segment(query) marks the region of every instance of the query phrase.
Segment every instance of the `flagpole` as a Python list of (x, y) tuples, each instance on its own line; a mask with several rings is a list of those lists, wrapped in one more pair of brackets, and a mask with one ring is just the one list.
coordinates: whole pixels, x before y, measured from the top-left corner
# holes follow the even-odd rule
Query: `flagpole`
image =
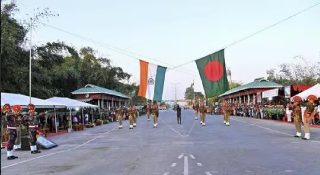
[(32, 96), (31, 91), (31, 85), (32, 81), (31, 83), (32, 79), (31, 74), (32, 70), (31, 72), (32, 66), (31, 67), (32, 61), (32, 27), (33, 23), (32, 25), (33, 22), (31, 17), (30, 26), (30, 45), (29, 60), (29, 102), (31, 105), (31, 94)]

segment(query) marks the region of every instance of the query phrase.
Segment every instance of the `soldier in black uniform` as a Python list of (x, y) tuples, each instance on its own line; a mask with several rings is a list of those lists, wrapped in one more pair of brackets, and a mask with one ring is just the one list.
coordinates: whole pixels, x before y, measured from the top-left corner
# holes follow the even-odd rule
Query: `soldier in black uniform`
[(23, 117), (23, 121), (24, 125), (28, 128), (29, 138), (30, 147), (31, 151), (31, 154), (36, 154), (42, 152), (38, 150), (36, 144), (37, 139), (36, 137), (38, 126), (38, 122), (35, 110), (35, 106), (33, 104), (29, 104), (28, 107), (28, 115), (26, 115)]
[(177, 120), (178, 124), (182, 125), (181, 124), (181, 108), (178, 103), (176, 108), (177, 114)]
[(3, 107), (3, 110), (6, 115), (7, 121), (7, 129), (9, 133), (9, 139), (7, 147), (7, 160), (12, 160), (18, 158), (18, 157), (13, 155), (14, 151), (13, 149), (17, 135), (17, 132), (16, 127), (17, 129), (16, 121), (19, 114), (20, 114), (21, 108), (19, 105), (15, 105), (13, 108), (13, 112), (12, 114), (10, 106), (9, 104), (5, 104)]

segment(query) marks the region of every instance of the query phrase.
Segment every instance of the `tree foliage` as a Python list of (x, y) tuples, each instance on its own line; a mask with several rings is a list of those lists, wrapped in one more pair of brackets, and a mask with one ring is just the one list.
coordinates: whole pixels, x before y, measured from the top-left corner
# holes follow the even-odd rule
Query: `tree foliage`
[(284, 85), (296, 84), (300, 84), (313, 85), (317, 83), (320, 83), (320, 62), (314, 62), (314, 63), (306, 61), (303, 57), (300, 56), (295, 58), (295, 62), (293, 63), (286, 63), (279, 65), (279, 69), (278, 70), (274, 68), (267, 71), (267, 79)]
[[(131, 75), (123, 71), (121, 67), (112, 66), (109, 58), (97, 57), (93, 48), (85, 47), (78, 50), (62, 42), (49, 42), (40, 46), (33, 48), (32, 71), (32, 96), (43, 98), (48, 98), (54, 96), (70, 96), (73, 91), (88, 84), (92, 84), (116, 90), (133, 97), (136, 93), (137, 85), (128, 83), (131, 77)], [(28, 30), (16, 20), (12, 16), (16, 8), (14, 4), (5, 4), (1, 10), (1, 76), (2, 92), (10, 92), (15, 93), (28, 94), (29, 84), (29, 50), (22, 46), (25, 41)]]

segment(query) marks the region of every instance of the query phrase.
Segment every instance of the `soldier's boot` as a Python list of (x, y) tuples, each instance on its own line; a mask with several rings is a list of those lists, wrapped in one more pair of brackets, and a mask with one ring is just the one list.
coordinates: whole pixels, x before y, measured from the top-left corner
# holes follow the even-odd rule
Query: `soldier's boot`
[(121, 125), (119, 125), (118, 128), (121, 129), (124, 127)]
[(14, 145), (13, 149), (15, 150), (20, 149), (21, 149), (21, 144), (17, 145)]
[(228, 122), (226, 122), (226, 126), (230, 126), (230, 123)]
[(198, 120), (198, 118), (199, 117), (195, 116), (195, 120)]
[(202, 126), (206, 126), (205, 122), (202, 122)]
[(133, 127), (136, 127), (138, 125), (135, 123), (133, 123)]
[(13, 160), (18, 158), (18, 157), (13, 155), (13, 150), (9, 151), (7, 151), (7, 160)]
[(36, 145), (32, 145), (34, 146), (30, 146), (31, 152), (31, 154), (35, 154), (40, 153), (42, 152), (38, 150), (37, 149)]
[(309, 140), (310, 138), (310, 133), (305, 133), (305, 135), (303, 139), (305, 140)]
[(129, 129), (133, 129), (133, 125), (130, 125)]
[(154, 122), (153, 128), (156, 128), (157, 126), (156, 122), (155, 124)]
[(301, 133), (300, 132), (296, 132), (296, 135), (293, 137), (301, 137)]
[(224, 124), (226, 124), (227, 123), (224, 119)]

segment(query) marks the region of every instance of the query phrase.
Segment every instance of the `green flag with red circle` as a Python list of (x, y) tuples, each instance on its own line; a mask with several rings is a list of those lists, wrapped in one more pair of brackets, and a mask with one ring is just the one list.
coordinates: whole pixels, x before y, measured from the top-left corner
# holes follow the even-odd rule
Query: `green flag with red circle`
[(219, 51), (204, 57), (195, 61), (201, 78), (206, 97), (208, 98), (216, 96), (221, 94), (229, 90), (229, 86), (227, 76), (226, 69), (225, 65), (224, 50)]

